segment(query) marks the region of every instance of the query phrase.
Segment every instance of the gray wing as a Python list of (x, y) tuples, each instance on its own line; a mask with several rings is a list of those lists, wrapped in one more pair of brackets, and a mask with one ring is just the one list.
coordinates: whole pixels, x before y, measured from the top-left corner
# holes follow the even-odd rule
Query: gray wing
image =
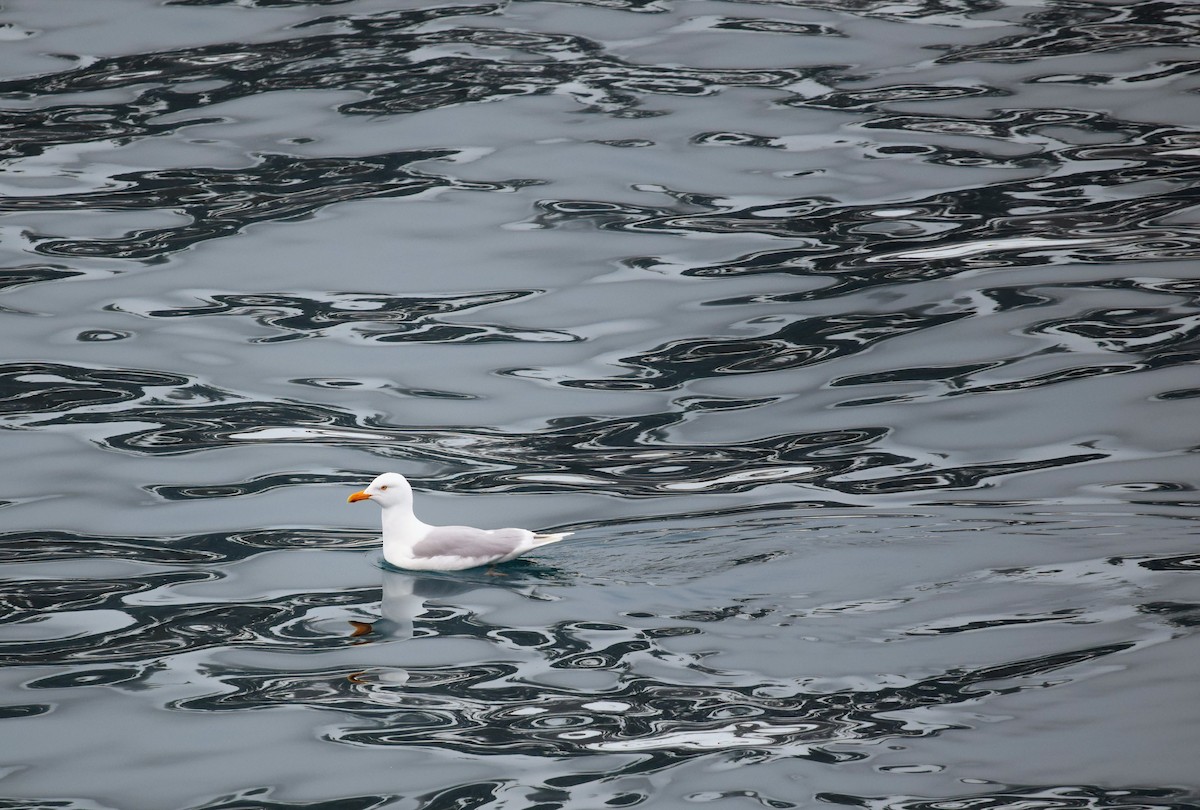
[(468, 558), (498, 558), (510, 553), (529, 538), (529, 532), (519, 529), (502, 529), (491, 531), (462, 526), (442, 526), (433, 528), (424, 538), (412, 547), (412, 555), (417, 558), (428, 558), (442, 556), (452, 556)]

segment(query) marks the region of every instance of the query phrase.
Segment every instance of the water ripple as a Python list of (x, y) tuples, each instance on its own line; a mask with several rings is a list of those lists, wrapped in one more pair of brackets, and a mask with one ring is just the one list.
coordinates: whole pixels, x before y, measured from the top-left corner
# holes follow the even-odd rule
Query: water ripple
[(1108, 808), (1151, 810), (1184, 810), (1192, 806), (1192, 798), (1187, 791), (1169, 788), (1115, 788), (1086, 785), (1028, 787), (1010, 790), (997, 790), (947, 798), (908, 796), (869, 797), (824, 792), (817, 794), (816, 799), (830, 804), (863, 808), (870, 810), (957, 810), (964, 807), (1017, 808), (1024, 810), (1101, 810)]
[[(616, 418), (580, 417), (555, 419), (543, 430), (523, 433), (466, 427), (433, 428), (393, 425), (332, 407), (285, 401), (254, 401), (176, 375), (40, 363), (19, 363), (0, 368), (0, 410), (8, 407), (10, 427), (29, 430), (71, 425), (97, 425), (106, 429), (97, 439), (104, 446), (141, 455), (169, 455), (248, 444), (316, 444), (363, 449), (388, 458), (427, 459), (456, 465), (459, 471), (436, 481), (414, 480), (418, 487), (435, 484), (444, 489), (540, 492), (599, 490), (634, 497), (701, 491), (741, 492), (780, 482), (804, 483), (843, 493), (866, 495), (977, 487), (994, 478), (1107, 459), (1108, 452), (1081, 446), (1048, 453), (1043, 447), (1012, 451), (1024, 457), (964, 463), (885, 448), (890, 430), (880, 426), (783, 434), (730, 444), (690, 445), (662, 440), (663, 431), (700, 413), (761, 406), (766, 400), (747, 401), (687, 397), (667, 412)], [(250, 484), (214, 483), (183, 490), (153, 488), (167, 498), (243, 494), (260, 490), (269, 480)], [(847, 344), (879, 339), (866, 324), (840, 324)], [(345, 473), (304, 478), (303, 483), (343, 482)], [(714, 363), (701, 353), (695, 362)]]
[(484, 307), (525, 299), (539, 293), (531, 289), (436, 296), (401, 296), (361, 293), (207, 293), (200, 297), (201, 304), (170, 307), (154, 302), (138, 301), (118, 301), (106, 307), (114, 311), (132, 313), (151, 319), (199, 318), (224, 316), (249, 319), (273, 332), (270, 336), (251, 339), (252, 343), (272, 343), (306, 338), (336, 336), (383, 343), (406, 342), (469, 343), (529, 341), (572, 341), (580, 339), (568, 333), (554, 330), (526, 330), (500, 325), (472, 325), (446, 322), (439, 316), (460, 314)]
[(1142, 0), (1118, 6), (1091, 3), (1048, 8), (1032, 13), (1026, 22), (1037, 29), (1032, 33), (1003, 37), (980, 46), (966, 46), (949, 49), (938, 61), (945, 63), (982, 62), (1021, 62), (1067, 56), (1125, 50), (1141, 46), (1160, 48), (1193, 43), (1200, 34), (1200, 25), (1195, 21), (1194, 9), (1189, 4)]
[(75, 195), (7, 197), (0, 202), (0, 213), (88, 210), (137, 211), (164, 209), (181, 212), (191, 220), (186, 225), (139, 230), (111, 239), (69, 239), (34, 233), (26, 234), (35, 252), (54, 256), (153, 259), (209, 239), (231, 236), (258, 222), (303, 218), (329, 205), (367, 198), (413, 196), (444, 190), (502, 191), (515, 189), (534, 181), (467, 182), (410, 169), (413, 163), (454, 158), (462, 153), (451, 150), (421, 150), (352, 158), (306, 158), (274, 154), (262, 155), (254, 166), (242, 169), (195, 168), (122, 173), (111, 177), (122, 188)]
[[(7, 666), (75, 666), (89, 664), (129, 664), (201, 650), (233, 648), (310, 650), (319, 647), (336, 648), (355, 643), (351, 637), (325, 633), (310, 627), (311, 617), (328, 608), (358, 605), (378, 598), (378, 588), (344, 589), (334, 593), (295, 593), (272, 599), (226, 603), (153, 604), (124, 604), (119, 625), (65, 638), (43, 638), (14, 642), (0, 642), (0, 664)], [(112, 598), (125, 598), (122, 593)]]
[(216, 575), (203, 571), (187, 571), (161, 574), (147, 574), (135, 580), (119, 579), (57, 580), (11, 580), (0, 585), (0, 623), (25, 621), (45, 613), (89, 608), (97, 610), (118, 609), (128, 596), (174, 585), (212, 580)]
[(860, 758), (862, 754), (828, 750), (828, 746), (856, 741), (933, 736), (956, 726), (907, 714), (902, 720), (892, 715), (924, 707), (973, 703), (1020, 689), (1043, 688), (1043, 684), (999, 688), (983, 686), (987, 682), (1039, 675), (1121, 652), (1132, 645), (1116, 644), (1019, 660), (975, 670), (957, 670), (906, 685), (859, 692), (813, 693), (794, 683), (776, 682), (720, 687), (666, 682), (646, 677), (626, 676), (619, 687), (590, 694), (585, 690), (565, 690), (523, 682), (515, 665), (479, 664), (462, 667), (386, 669), (350, 673), (323, 670), (304, 673), (219, 674), (223, 683), (234, 691), (176, 702), (173, 708), (200, 711), (235, 711), (299, 705), (338, 712), (370, 725), (344, 727), (329, 736), (334, 741), (363, 746), (436, 746), (476, 755), (580, 756), (596, 752), (668, 752), (675, 758), (697, 756), (716, 750), (771, 749), (774, 756), (795, 756), (827, 762)]
[(354, 549), (378, 546), (377, 531), (326, 528), (318, 529), (297, 527), (215, 532), (173, 537), (119, 537), (81, 534), (60, 530), (17, 531), (0, 534), (0, 563), (111, 559), (156, 564), (203, 564), (229, 562), (244, 559), (265, 551), (292, 548)]
[[(10, 77), (0, 79), (0, 224), (10, 353), (0, 365), (0, 418), (17, 470), (0, 504), (15, 520), (0, 536), (0, 660), (10, 681), (0, 712), (29, 750), (8, 764), (0, 807), (96, 810), (98, 797), (202, 810), (328, 810), (619, 807), (683, 802), (787, 808), (821, 803), (881, 810), (1186, 810), (1196, 796), (1149, 775), (1189, 773), (1171, 730), (1189, 670), (1180, 645), (1200, 624), (1186, 575), (1200, 571), (1185, 408), (1200, 392), (1187, 375), (1200, 360), (1197, 199), (1200, 128), (1183, 112), (1200, 70), (1185, 51), (1200, 35), (1195, 9), (1177, 0), (1027, 4), (982, 0), (778, 0), (720, 7), (653, 0), (487, 1), (371, 11), (345, 0), (165, 0), (135, 26), (17, 4), (0, 25)], [(311, 496), (337, 503), (381, 468), (405, 469), (422, 493), (544, 494), (581, 543), (561, 546), (563, 569), (514, 563), (506, 576), (378, 574), (377, 530), (216, 524)], [(1125, 711), (1154, 759), (1111, 767), (1087, 729), (1128, 737)], [(1011, 743), (1044, 728), (1053, 704), (1059, 757), (1034, 768), (1011, 759)], [(409, 265), (381, 282), (354, 263), (378, 236)], [(311, 261), (291, 239), (311, 217), (313, 241), (345, 262)], [(961, 776), (970, 762), (1006, 761), (1009, 785)], [(319, 789), (292, 777), (326, 756)], [(1074, 774), (1056, 785), (1041, 775), (1056, 764)], [(129, 794), (150, 778), (166, 798)], [(277, 752), (265, 774), (249, 749)], [(236, 253), (250, 271), (212, 265)]]
[(866, 350), (877, 343), (934, 327), (967, 317), (967, 311), (933, 313), (924, 308), (915, 311), (802, 318), (769, 318), (770, 325), (782, 320), (787, 321), (783, 326), (759, 336), (678, 340), (639, 354), (621, 358), (620, 363), (635, 370), (634, 375), (626, 378), (562, 381), (563, 386), (612, 390), (674, 389), (688, 382), (715, 376), (770, 372), (809, 366)]
[[(1057, 110), (1001, 112), (989, 119), (948, 119), (936, 116), (878, 116), (863, 126), (871, 128), (972, 135), (1009, 143), (1045, 144), (1041, 131), (1068, 125), (1103, 130), (1128, 139), (1128, 145), (1065, 147), (1019, 158), (952, 152), (938, 146), (905, 147), (903, 156), (928, 162), (1027, 169), (1060, 165), (1069, 170), (1025, 180), (1015, 180), (882, 204), (851, 204), (815, 197), (750, 202), (650, 187), (678, 199), (678, 207), (610, 203), (602, 200), (545, 200), (532, 224), (546, 229), (583, 221), (601, 230), (673, 234), (756, 234), (788, 240), (788, 246), (746, 254), (720, 263), (693, 265), (655, 257), (632, 259), (629, 265), (692, 277), (719, 278), (770, 273), (819, 277), (828, 283), (798, 292), (722, 299), (707, 304), (784, 303), (825, 300), (873, 288), (946, 278), (987, 268), (1074, 263), (1108, 263), (1114, 260), (1170, 261), (1200, 255), (1200, 230), (1164, 224), (1171, 215), (1187, 211), (1194, 203), (1190, 190), (1197, 180), (1194, 162), (1171, 156), (1172, 149), (1200, 144), (1200, 134), (1189, 131), (1107, 120), (1100, 114)], [(708, 133), (699, 142), (710, 146), (786, 146), (787, 141), (761, 136)], [(1142, 185), (1147, 193), (1130, 192)]]

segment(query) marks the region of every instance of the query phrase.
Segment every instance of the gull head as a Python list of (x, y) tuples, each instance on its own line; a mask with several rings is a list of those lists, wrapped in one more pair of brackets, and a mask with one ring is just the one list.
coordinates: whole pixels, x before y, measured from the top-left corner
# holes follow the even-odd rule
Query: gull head
[(367, 488), (349, 495), (347, 502), (352, 503), (368, 499), (377, 503), (384, 508), (400, 505), (411, 508), (413, 497), (411, 486), (404, 476), (397, 473), (384, 473), (375, 478)]

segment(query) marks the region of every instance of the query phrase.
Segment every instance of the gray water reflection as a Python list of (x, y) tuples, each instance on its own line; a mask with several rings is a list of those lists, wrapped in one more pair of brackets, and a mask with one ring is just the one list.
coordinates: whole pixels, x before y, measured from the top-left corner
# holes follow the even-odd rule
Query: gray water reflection
[[(1197, 562), (1186, 518), (1173, 538), (1147, 539), (1136, 556), (1104, 557), (1112, 539), (1172, 524), (1161, 516), (1046, 513), (1001, 522), (991, 512), (829, 516), (810, 528), (803, 552), (796, 549), (794, 516), (699, 522), (707, 531), (688, 530), (674, 520), (583, 539), (552, 566), (547, 559), (510, 566), (507, 578), (382, 572), (332, 543), (310, 560), (290, 561), (297, 553), (235, 535), (221, 539), (239, 554), (214, 581), (212, 562), (142, 563), (108, 579), (53, 579), (68, 562), (25, 563), (29, 578), (10, 587), (26, 601), (5, 618), (19, 628), (31, 614), (50, 617), (37, 639), (3, 645), (6, 672), (19, 675), (33, 700), (10, 710), (25, 722), (46, 718), (25, 740), (32, 757), (73, 756), (98, 743), (93, 733), (64, 738), (62, 729), (150, 700), (168, 711), (140, 714), (120, 747), (187, 734), (187, 750), (245, 781), (264, 766), (298, 780), (314, 734), (332, 748), (321, 753), (324, 788), (410, 796), (447, 777), (428, 765), (442, 751), (460, 762), (498, 761), (505, 800), (533, 801), (544, 791), (567, 790), (590, 773), (588, 797), (641, 796), (667, 802), (705, 793), (697, 783), (794, 799), (801, 783), (851, 802), (851, 785), (883, 791), (898, 778), (928, 788), (963, 779), (953, 796), (979, 795), (978, 773), (1025, 774), (1042, 792), (1093, 795), (1117, 773), (1174, 773), (1171, 746), (1146, 750), (1185, 700), (1186, 683), (1145, 682), (1198, 616), (1187, 596)], [(182, 807), (214, 777), (184, 761), (157, 760), (153, 772), (172, 786), (159, 794)], [(322, 590), (278, 592), (268, 571), (296, 586), (317, 582)], [(247, 739), (232, 741), (206, 718), (225, 719)], [(1128, 745), (1143, 751), (1118, 765), (1107, 758)], [(1120, 711), (1095, 712), (1097, 705), (1138, 706), (1138, 720)], [(276, 752), (237, 763), (251, 744)], [(17, 553), (34, 539), (6, 537), (3, 545)], [(868, 766), (850, 775), (824, 768), (858, 762)], [(107, 539), (74, 537), (80, 547), (106, 548)], [(1079, 746), (1080, 733), (1100, 734), (1110, 742)], [(1178, 795), (1160, 791), (1158, 804), (1172, 807)], [(1077, 783), (1050, 782), (1067, 767)], [(654, 552), (628, 560), (653, 537)], [(967, 739), (974, 766), (960, 760)], [(473, 796), (481, 787), (454, 781)], [(148, 579), (146, 565), (167, 569)], [(1022, 802), (1023, 787), (1005, 801)]]
[[(344, 0), (97, 0), (87, 4), (12, 2), (0, 11), (0, 415), (8, 464), (0, 530), (0, 806), (81, 808), (582, 808), (631, 806), (1177, 808), (1194, 806), (1195, 454), (1197, 298), (1195, 13), (1187, 4), (633, 0), (456, 4)], [(570, 540), (506, 568), (507, 578), (380, 571), (375, 516), (344, 509), (345, 494), (388, 468), (411, 477), (425, 521), (575, 530)]]

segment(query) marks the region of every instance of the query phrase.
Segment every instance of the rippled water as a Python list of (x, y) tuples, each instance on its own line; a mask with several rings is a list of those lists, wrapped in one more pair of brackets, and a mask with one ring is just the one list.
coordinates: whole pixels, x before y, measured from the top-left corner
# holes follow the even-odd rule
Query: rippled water
[[(585, 0), (448, 5), (384, 0), (20, 0), (0, 8), (0, 402), (7, 473), (0, 496), (0, 807), (99, 809), (370, 808), (855, 807), (879, 810), (1190, 808), (1197, 804), (1197, 407), (1200, 353), (1196, 5), (1166, 2), (947, 0)], [(375, 508), (345, 505), (345, 496), (385, 469), (411, 476), (425, 521), (572, 530), (572, 539), (505, 567), (509, 576), (410, 574), (381, 568)]]

